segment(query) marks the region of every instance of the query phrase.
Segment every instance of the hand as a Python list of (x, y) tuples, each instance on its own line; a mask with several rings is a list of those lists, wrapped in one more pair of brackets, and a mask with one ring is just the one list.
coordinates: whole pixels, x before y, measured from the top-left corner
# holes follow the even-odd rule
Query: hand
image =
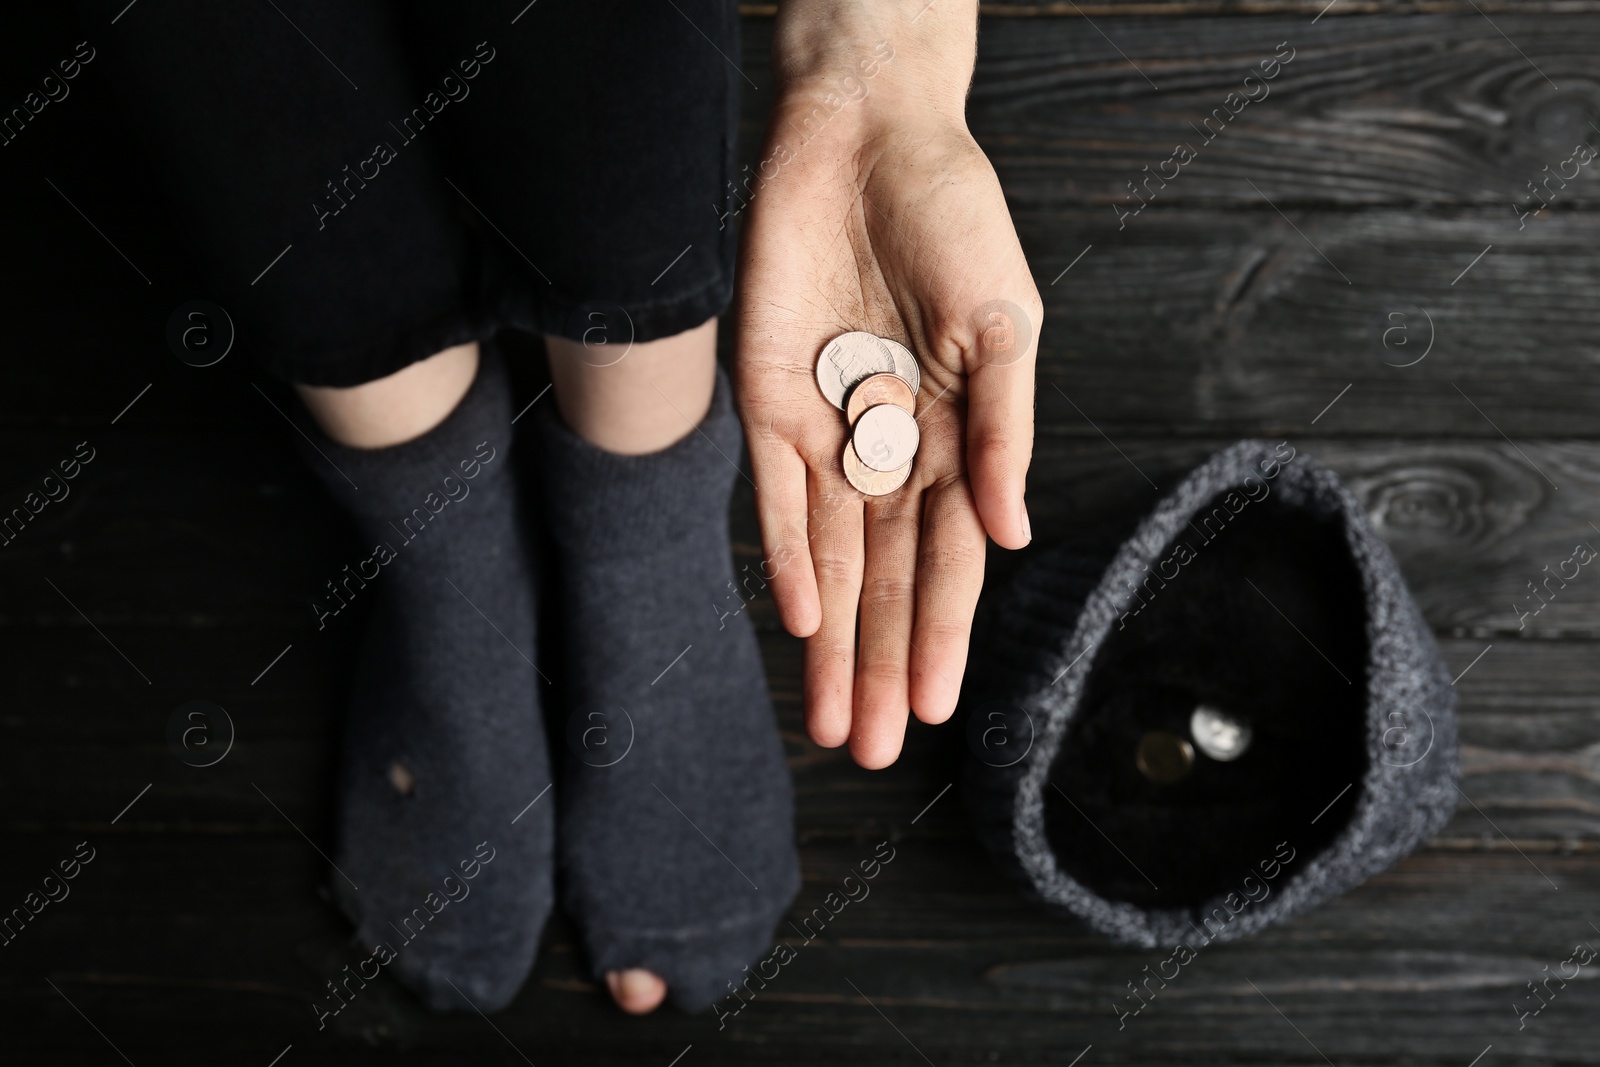
[[(862, 766), (887, 767), (900, 752), (908, 709), (928, 724), (944, 721), (955, 711), (984, 564), (986, 534), (1003, 547), (1020, 548), (1031, 539), (1022, 493), (1031, 453), (1034, 358), (1042, 308), (993, 171), (959, 116), (962, 81), (954, 109), (891, 82), (883, 71), (862, 100), (848, 103), (816, 130), (816, 108), (831, 79), (793, 79), (773, 114), (763, 179), (746, 215), (738, 302), (737, 381), (753, 470), (768, 578), (784, 626), (806, 640), (804, 674), (806, 726), (816, 743), (832, 748), (847, 741)], [(868, 499), (848, 485), (840, 463), (849, 428), (816, 385), (815, 364), (827, 340), (857, 328), (902, 341), (917, 355), (923, 375), (916, 413), (922, 440), (909, 481), (892, 495)], [(811, 135), (801, 145), (797, 131), (808, 117)]]

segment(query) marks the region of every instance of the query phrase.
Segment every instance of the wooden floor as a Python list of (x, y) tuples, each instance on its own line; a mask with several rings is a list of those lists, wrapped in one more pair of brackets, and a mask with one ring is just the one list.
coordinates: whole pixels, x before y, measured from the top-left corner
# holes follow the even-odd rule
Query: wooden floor
[[(764, 601), (755, 606), (798, 789), (806, 912), (883, 839), (897, 851), (867, 900), (850, 906), (755, 1003), (721, 1029), (711, 1017), (621, 1018), (585, 980), (567, 928), (552, 928), (533, 980), (505, 1014), (433, 1018), (397, 986), (375, 982), (323, 1033), (306, 1005), (352, 956), (346, 927), (319, 894), (328, 844), (331, 740), (346, 686), (355, 625), (316, 631), (305, 600), (348, 556), (350, 531), (302, 469), (244, 357), (201, 371), (173, 360), (162, 334), (173, 307), (208, 290), (181, 258), (105, 85), (89, 77), (0, 155), (7, 351), (0, 394), (0, 510), (10, 510), (83, 440), (95, 458), (0, 556), (0, 639), (9, 691), (0, 710), (0, 911), (13, 908), (84, 841), (95, 859), (0, 955), (0, 1044), (5, 1064), (535, 1064), (872, 1063), (1600, 1064), (1600, 964), (1534, 1002), (1527, 987), (1600, 933), (1600, 570), (1585, 569), (1534, 616), (1526, 585), (1600, 535), (1600, 165), (1589, 165), (1521, 229), (1514, 204), (1530, 183), (1600, 135), (1600, 4), (1262, 0), (1084, 4), (1015, 0), (986, 15), (969, 122), (998, 167), (1047, 306), (1030, 505), (1040, 540), (1169, 487), (1181, 466), (1242, 435), (1287, 439), (1344, 475), (1399, 558), (1459, 680), (1466, 798), (1453, 821), (1419, 853), (1347, 896), (1244, 944), (1211, 948), (1122, 1029), (1112, 1006), (1157, 954), (1116, 948), (1029, 907), (992, 873), (964, 819), (958, 730), (914, 727), (905, 759), (873, 774), (802, 739), (797, 651)], [(1284, 42), (1293, 52), (1264, 99), (1248, 105), (1134, 218), (1128, 192)], [(9, 27), (0, 100), (10, 101), (81, 36), (56, 14)], [(197, 698), (223, 705), (237, 730), (232, 750), (212, 768), (183, 766), (166, 741), (175, 708)], [(754, 157), (770, 83), (767, 16), (747, 13), (747, 154)], [(756, 555), (749, 498), (739, 499), (739, 552)]]

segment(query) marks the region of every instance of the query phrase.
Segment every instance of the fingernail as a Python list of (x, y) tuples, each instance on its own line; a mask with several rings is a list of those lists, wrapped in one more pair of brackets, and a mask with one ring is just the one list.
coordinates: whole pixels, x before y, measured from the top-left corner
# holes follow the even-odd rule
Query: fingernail
[(1025, 503), (1022, 518), (1022, 528), (1026, 541), (1030, 544), (1032, 539), (1031, 526)]

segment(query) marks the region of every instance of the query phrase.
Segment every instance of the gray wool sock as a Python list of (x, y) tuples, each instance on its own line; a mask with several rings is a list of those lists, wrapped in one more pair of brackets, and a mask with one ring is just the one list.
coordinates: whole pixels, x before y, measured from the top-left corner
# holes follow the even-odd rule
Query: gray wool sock
[[(533, 576), (512, 463), (509, 384), (499, 353), (485, 344), (477, 378), (456, 410), (438, 427), (412, 442), (377, 450), (354, 450), (321, 440), (309, 461), (360, 528), (364, 550), (319, 600), (323, 611), (370, 599), (373, 610), (354, 678), (339, 781), (338, 840), (331, 883), (364, 948), (377, 950), (372, 959), (438, 1011), (495, 1011), (509, 1004), (531, 968), (553, 897), (553, 800), (528, 806), (552, 781), (538, 707), (541, 680), (533, 664), (535, 625)], [(344, 1000), (354, 993), (343, 976), (334, 980)], [(374, 967), (364, 961), (353, 969), (371, 977)], [(333, 1012), (342, 1001), (329, 997), (323, 1006)]]
[(580, 927), (596, 978), (610, 970), (643, 967), (664, 977), (674, 1004), (685, 1011), (702, 1011), (747, 977), (745, 968), (770, 949), (775, 925), (799, 889), (790, 781), (749, 615), (725, 612), (733, 597), (727, 511), (742, 440), (726, 377), (719, 369), (712, 409), (696, 431), (660, 453), (630, 458), (601, 451), (572, 434), (548, 405), (539, 418), (548, 517), (559, 559), (563, 655), (568, 693), (560, 843), (565, 903)]

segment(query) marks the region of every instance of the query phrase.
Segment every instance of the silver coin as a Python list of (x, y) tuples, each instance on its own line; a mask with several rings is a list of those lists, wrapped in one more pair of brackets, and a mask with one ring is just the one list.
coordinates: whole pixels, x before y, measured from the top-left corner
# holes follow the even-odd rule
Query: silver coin
[(867, 409), (856, 422), (852, 434), (852, 441), (856, 454), (865, 465), (875, 470), (885, 472), (894, 471), (908, 463), (915, 457), (920, 441), (920, 431), (915, 418), (901, 407), (893, 404), (881, 404)]
[(1190, 720), (1190, 732), (1197, 747), (1211, 759), (1224, 762), (1235, 760), (1244, 754), (1252, 741), (1252, 730), (1248, 723), (1231, 715), (1212, 705), (1202, 703), (1193, 710)]
[(895, 366), (894, 373), (909, 385), (914, 395), (920, 391), (920, 367), (913, 353), (904, 345), (897, 341), (885, 338), (879, 338), (889, 350), (894, 358)]
[(896, 372), (896, 360), (882, 340), (874, 335), (861, 331), (851, 331), (834, 338), (825, 345), (818, 361), (816, 371), (819, 388), (825, 397), (836, 407), (843, 410), (846, 396), (852, 386), (872, 374)]

